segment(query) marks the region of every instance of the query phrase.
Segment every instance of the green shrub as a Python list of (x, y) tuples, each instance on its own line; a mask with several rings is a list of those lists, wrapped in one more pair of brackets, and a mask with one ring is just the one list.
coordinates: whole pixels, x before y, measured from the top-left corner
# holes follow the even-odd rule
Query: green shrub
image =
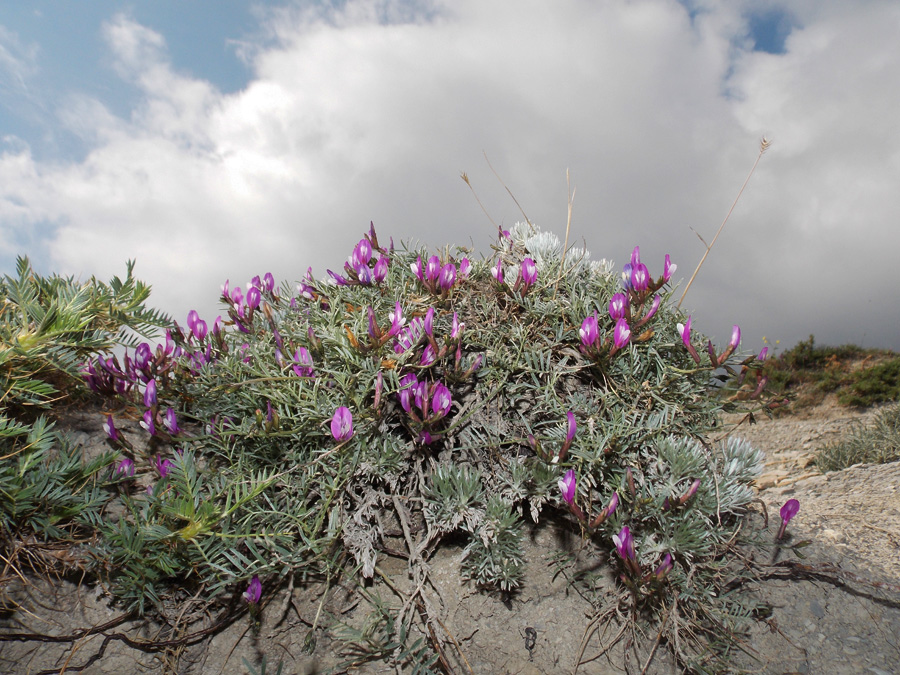
[[(745, 444), (731, 441), (715, 448), (706, 441), (726, 400), (710, 391), (711, 374), (723, 367), (735, 373), (737, 341), (718, 355), (669, 302), (668, 267), (654, 280), (634, 249), (627, 288), (608, 262), (592, 262), (586, 250), (564, 250), (557, 237), (521, 223), (502, 236), (491, 259), (469, 263), (466, 249), (446, 248), (441, 256), (379, 244), (374, 228), (356, 247), (343, 275), (330, 273), (330, 284), (306, 276), (296, 287), (257, 277), (246, 292), (225, 286), (222, 298), (229, 318), (210, 327), (194, 313), (155, 350), (140, 344), (124, 367), (101, 358), (86, 374), (92, 388), (123, 399), (153, 433), (149, 454), (135, 453), (121, 440), (121, 450), (135, 460), (143, 489), (125, 495), (123, 516), (101, 527), (105, 577), (129, 607), (143, 611), (160, 603), (174, 587), (217, 603), (258, 575), (268, 587), (289, 572), (305, 579), (336, 579), (349, 558), (363, 578), (376, 576), (387, 527), (401, 527), (413, 579), (427, 578), (426, 556), (448, 536), (465, 538), (464, 576), (485, 589), (514, 594), (524, 581), (521, 544), (527, 523), (562, 516), (608, 552), (604, 560), (621, 578), (621, 601), (651, 617), (676, 596), (684, 618), (666, 623), (666, 630), (708, 635), (747, 616), (720, 587), (732, 562), (728, 553), (750, 502), (761, 455)], [(680, 644), (678, 658), (685, 663), (710, 659), (702, 642)], [(391, 646), (415, 618), (410, 614), (389, 620)], [(203, 431), (190, 437), (170, 425), (180, 417)], [(761, 379), (752, 356), (740, 363), (743, 377)]]
[(843, 438), (818, 450), (815, 457), (815, 464), (822, 472), (837, 471), (859, 463), (883, 463), (900, 460), (900, 405), (892, 405), (878, 412), (869, 425), (858, 425)]

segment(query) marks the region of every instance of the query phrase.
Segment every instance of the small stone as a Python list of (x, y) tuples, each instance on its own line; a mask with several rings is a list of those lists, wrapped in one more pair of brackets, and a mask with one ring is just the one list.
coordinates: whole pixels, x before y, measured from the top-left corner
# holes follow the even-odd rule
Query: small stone
[[(821, 606), (815, 599), (810, 602), (810, 611), (819, 619), (824, 618), (825, 614), (825, 610)], [(821, 636), (823, 640), (825, 636)]]

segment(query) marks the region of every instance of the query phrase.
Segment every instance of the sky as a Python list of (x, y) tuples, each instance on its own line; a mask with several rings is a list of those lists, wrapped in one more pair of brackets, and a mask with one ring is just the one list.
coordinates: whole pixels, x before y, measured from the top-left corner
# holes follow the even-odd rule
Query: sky
[[(683, 303), (697, 329), (724, 344), (738, 323), (747, 353), (779, 340), (782, 350), (814, 334), (817, 343), (900, 349), (900, 282), (896, 272), (900, 238), (900, 6), (895, 0), (374, 0), (334, 2), (33, 1), (0, 8), (0, 273), (14, 273), (16, 255), (28, 255), (38, 272), (110, 279), (135, 258), (137, 276), (154, 287), (150, 302), (183, 324), (190, 308), (214, 319), (220, 287), (272, 271), (277, 280), (298, 281), (310, 265), (317, 279), (340, 267), (372, 220), (382, 238), (418, 242), (436, 252), (448, 244), (470, 245), (486, 256), (499, 224), (507, 228), (523, 218), (507, 187), (533, 224), (565, 237), (568, 190), (575, 188), (570, 240), (622, 266), (636, 244), (654, 276), (669, 253), (684, 286), (729, 210), (756, 159), (763, 137), (771, 142)], [(489, 217), (459, 176), (465, 172)]]

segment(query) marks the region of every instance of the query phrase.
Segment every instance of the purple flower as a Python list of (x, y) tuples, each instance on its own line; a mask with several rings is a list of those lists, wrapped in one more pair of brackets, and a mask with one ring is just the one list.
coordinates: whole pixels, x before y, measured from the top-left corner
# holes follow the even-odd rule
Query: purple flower
[(436, 358), (435, 350), (431, 344), (427, 344), (423, 352), (422, 356), (420, 360), (420, 365), (425, 366), (430, 366), (435, 362)]
[(618, 553), (623, 560), (632, 561), (636, 559), (633, 537), (628, 526), (624, 526), (618, 535), (613, 535), (613, 539)]
[(148, 343), (144, 342), (139, 345), (135, 350), (134, 355), (134, 363), (137, 368), (142, 371), (146, 371), (150, 363), (152, 356), (151, 350)]
[(632, 268), (633, 268), (640, 264), (640, 255), (639, 246), (636, 246), (633, 250), (631, 255), (630, 262)]
[(433, 284), (439, 278), (441, 270), (441, 266), (439, 257), (435, 255), (430, 257), (427, 262), (424, 273), (425, 281)]
[(248, 307), (255, 310), (259, 306), (261, 299), (261, 294), (259, 289), (254, 286), (247, 290), (246, 299), (246, 303)]
[(671, 263), (669, 254), (665, 254), (665, 259), (663, 277), (663, 281), (668, 282), (671, 278), (672, 274), (677, 270), (677, 265)]
[(458, 339), (465, 327), (465, 323), (460, 323), (456, 312), (454, 312), (452, 321), (451, 330), (451, 339)]
[(657, 581), (661, 581), (673, 568), (673, 563), (671, 554), (667, 553), (662, 562), (657, 568), (653, 574)]
[(421, 256), (418, 256), (416, 262), (411, 264), (410, 267), (412, 271), (416, 276), (419, 280), (424, 282), (424, 276), (422, 263)]
[(404, 318), (402, 309), (399, 301), (397, 301), (395, 307), (395, 311), (389, 314), (389, 318), (391, 321), (391, 325), (387, 335), (393, 337), (397, 335), (407, 320)]
[(606, 517), (611, 516), (615, 511), (618, 505), (619, 500), (618, 493), (614, 492), (607, 507), (604, 509)]
[(163, 420), (163, 425), (172, 436), (177, 435), (181, 431), (178, 425), (176, 413), (173, 408), (169, 407), (167, 410)]
[(155, 380), (153, 378), (147, 383), (144, 395), (144, 403), (146, 407), (151, 408), (157, 405), (157, 386)]
[(257, 575), (254, 575), (248, 585), (247, 589), (243, 595), (244, 599), (249, 603), (255, 605), (261, 600), (262, 585)]
[(375, 282), (381, 284), (387, 276), (389, 264), (387, 256), (380, 256), (375, 265), (373, 273)]
[(768, 347), (764, 347), (760, 352), (756, 358), (761, 362), (766, 360), (768, 349)]
[(264, 275), (263, 280), (263, 289), (270, 293), (274, 291), (275, 282), (273, 275), (269, 272)]
[(295, 351), (294, 360), (297, 365), (293, 365), (292, 368), (295, 373), (298, 377), (314, 377), (313, 364), (312, 358), (308, 350), (304, 347), (300, 347)]
[(631, 276), (631, 283), (634, 290), (640, 292), (644, 291), (649, 287), (650, 276), (648, 268), (642, 263), (638, 263), (637, 265), (632, 265)]
[(401, 388), (398, 393), (401, 405), (405, 412), (411, 413), (411, 398), (418, 386), (418, 381), (416, 377), (413, 373), (409, 373), (402, 377), (400, 381)]
[(784, 535), (789, 521), (795, 517), (799, 511), (800, 505), (798, 499), (790, 499), (780, 508), (780, 514), (782, 522), (776, 539), (781, 539)]
[(172, 462), (168, 459), (164, 459), (160, 456), (157, 456), (155, 463), (155, 467), (160, 475), (161, 478), (164, 478), (168, 476), (171, 470), (172, 466)]
[(571, 506), (573, 503), (576, 492), (577, 482), (574, 470), (569, 468), (565, 473), (563, 478), (558, 480), (558, 485), (564, 501)]
[(628, 307), (628, 301), (624, 293), (616, 293), (610, 300), (608, 308), (611, 319), (616, 320), (624, 318)]
[(589, 348), (595, 346), (599, 338), (599, 331), (596, 313), (593, 315), (585, 318), (579, 331), (579, 333), (583, 346)]
[(440, 273), (439, 284), (442, 290), (446, 291), (453, 287), (456, 281), (456, 277), (457, 273), (455, 264), (449, 263), (443, 266)]
[(352, 415), (349, 409), (344, 406), (340, 406), (335, 412), (331, 422), (331, 432), (334, 438), (339, 442), (343, 442), (349, 440), (353, 435), (353, 424)]
[(628, 344), (631, 334), (630, 328), (624, 318), (620, 318), (617, 322), (614, 331), (614, 346), (616, 350), (620, 349)]
[(465, 279), (467, 278), (471, 269), (471, 264), (468, 258), (464, 257), (460, 263), (459, 268), (459, 274), (460, 278)]
[(132, 478), (135, 474), (135, 469), (134, 462), (128, 458), (123, 458), (116, 466), (114, 472), (114, 476), (122, 476), (122, 478)]
[(372, 256), (372, 247), (368, 239), (362, 238), (355, 248), (351, 257), (351, 264), (355, 267), (360, 265), (367, 266)]
[(527, 291), (537, 280), (537, 270), (535, 261), (531, 257), (526, 257), (521, 264), (519, 274), (523, 287), (523, 291)]
[(445, 417), (449, 411), (452, 401), (450, 390), (442, 382), (436, 382), (432, 391), (432, 418), (435, 420)]
[(111, 414), (107, 414), (107, 419), (105, 423), (104, 421), (103, 428), (107, 434), (109, 439), (114, 442), (119, 441), (119, 434), (114, 424), (113, 418)]
[(147, 409), (143, 415), (142, 419), (139, 424), (143, 428), (152, 436), (154, 436), (156, 432), (153, 412), (151, 409)]
[(498, 260), (495, 266), (492, 267), (491, 270), (492, 275), (497, 282), (502, 284), (504, 279), (503, 269), (502, 265), (502, 261)]

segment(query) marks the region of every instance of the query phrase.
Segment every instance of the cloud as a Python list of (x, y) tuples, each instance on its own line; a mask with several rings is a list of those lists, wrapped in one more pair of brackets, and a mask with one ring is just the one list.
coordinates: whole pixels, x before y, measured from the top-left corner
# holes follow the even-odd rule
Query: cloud
[(180, 318), (193, 306), (211, 315), (219, 286), (271, 270), (280, 279), (297, 280), (311, 264), (317, 276), (340, 265), (372, 218), (383, 236), (418, 239), (431, 246), (470, 241), (484, 252), (494, 230), (458, 174), (465, 170), (494, 221), (507, 227), (522, 216), (482, 158), (482, 150), (535, 223), (562, 233), (566, 212), (566, 169), (577, 185), (573, 234), (598, 256), (624, 261), (636, 243), (651, 264), (669, 251), (686, 277), (704, 250), (692, 229), (709, 241), (750, 168), (763, 133), (775, 140), (684, 304), (726, 340), (733, 322), (740, 322), (748, 339), (764, 334), (788, 344), (813, 332), (858, 341), (861, 324), (872, 343), (899, 346), (888, 321), (860, 298), (891, 294), (890, 253), (897, 248), (895, 187), (900, 173), (900, 143), (893, 125), (900, 95), (892, 82), (899, 67), (894, 3), (868, 1), (848, 9), (841, 2), (791, 3), (792, 28), (779, 55), (753, 50), (748, 3), (694, 3), (690, 11), (678, 2), (468, 2), (353, 2), (318, 10), (283, 8), (263, 14), (259, 43), (242, 51), (255, 73), (246, 89), (226, 95), (207, 82), (172, 68), (164, 36), (119, 14), (103, 28), (116, 72), (136, 89), (140, 99), (128, 117), (114, 115), (106, 103), (82, 94), (67, 97), (58, 118), (92, 148), (81, 161), (36, 161), (20, 142), (9, 143), (0, 158), (0, 223), (16, 242), (31, 223), (55, 224), (46, 242), (54, 270), (103, 276), (122, 272), (126, 258), (138, 258), (137, 273), (154, 284), (154, 301)]

